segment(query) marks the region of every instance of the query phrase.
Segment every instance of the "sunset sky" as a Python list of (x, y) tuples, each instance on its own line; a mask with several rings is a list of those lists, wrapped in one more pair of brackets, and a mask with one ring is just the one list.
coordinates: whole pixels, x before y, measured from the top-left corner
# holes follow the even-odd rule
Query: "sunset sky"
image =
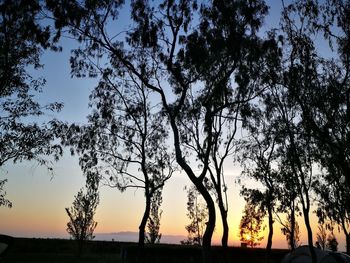
[[(54, 164), (53, 174), (49, 173), (44, 167), (40, 167), (36, 163), (26, 162), (14, 164), (10, 162), (0, 168), (0, 179), (8, 178), (5, 188), (7, 198), (13, 202), (13, 208), (0, 207), (0, 233), (20, 237), (69, 237), (66, 231), (66, 224), (68, 220), (64, 208), (69, 207), (80, 188), (84, 186), (85, 180), (78, 164), (78, 157), (71, 157), (67, 150), (61, 160)], [(69, 63), (70, 49), (76, 45), (73, 40), (65, 38), (62, 41), (63, 51), (59, 53), (45, 52), (41, 58), (45, 68), (33, 74), (46, 78), (47, 82), (42, 94), (38, 95), (38, 100), (44, 104), (55, 101), (64, 103), (64, 109), (59, 113), (52, 116), (62, 121), (84, 123), (87, 115), (90, 111), (88, 107), (88, 95), (98, 81), (95, 79), (75, 79), (70, 77), (70, 67)], [(95, 219), (98, 223), (95, 233), (107, 233), (123, 231), (137, 232), (139, 223), (143, 212), (144, 199), (142, 190), (131, 189), (121, 194), (118, 190), (102, 186), (100, 190), (100, 200)], [(163, 193), (161, 231), (162, 235), (188, 235), (184, 226), (190, 222), (186, 216), (186, 193), (183, 189), (185, 185), (190, 185), (190, 181), (184, 172), (177, 172), (165, 185)], [(229, 245), (239, 245), (238, 228), (245, 201), (239, 195), (240, 186), (234, 182), (241, 173), (239, 166), (228, 160), (224, 172), (228, 186), (229, 214), (228, 218), (230, 230)], [(274, 4), (270, 9), (270, 15), (266, 23), (266, 27), (277, 26), (280, 9), (280, 1), (270, 1)], [(280, 230), (281, 226), (275, 222), (273, 247), (286, 247), (286, 241)], [(214, 244), (220, 242), (221, 234), (221, 225), (220, 217), (217, 217), (217, 224), (213, 240)], [(340, 244), (339, 249), (344, 250), (344, 236), (335, 231), (337, 237)], [(302, 238), (301, 243), (306, 244), (306, 231), (301, 220), (300, 222)], [(312, 216), (315, 237), (317, 226), (317, 219), (313, 213)], [(266, 243), (266, 234), (261, 246)]]

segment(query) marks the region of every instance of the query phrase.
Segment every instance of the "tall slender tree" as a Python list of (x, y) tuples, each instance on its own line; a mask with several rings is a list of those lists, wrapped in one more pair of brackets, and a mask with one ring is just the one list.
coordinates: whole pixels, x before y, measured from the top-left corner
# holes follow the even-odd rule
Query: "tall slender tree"
[(348, 189), (346, 184), (336, 176), (326, 173), (320, 179), (314, 187), (318, 197), (318, 208), (316, 212), (320, 222), (324, 223), (328, 221), (335, 223), (341, 228), (345, 236), (346, 246), (346, 252), (350, 255), (350, 219), (349, 206), (350, 198)]
[(205, 227), (208, 217), (207, 211), (204, 204), (202, 199), (195, 187), (192, 186), (188, 188), (186, 186), (185, 190), (187, 190), (187, 215), (191, 222), (187, 225), (185, 227), (188, 233), (188, 239), (182, 242), (183, 244), (198, 245), (202, 245), (203, 239), (203, 235)]
[[(90, 96), (94, 111), (88, 118), (88, 124), (81, 126), (74, 124), (67, 127), (67, 132), (63, 138), (64, 143), (73, 146), (72, 152), (77, 151), (80, 155), (80, 165), (85, 173), (92, 173), (98, 176), (103, 183), (123, 191), (129, 188), (138, 188), (144, 190), (145, 202), (145, 209), (139, 227), (139, 246), (143, 248), (145, 241), (145, 231), (152, 207), (152, 200), (161, 193), (164, 183), (171, 177), (173, 170), (172, 159), (166, 144), (167, 132), (164, 126), (164, 121), (150, 104), (150, 93), (143, 84), (131, 79), (120, 82), (116, 82), (117, 77), (111, 72), (104, 72), (103, 78)], [(97, 70), (101, 69), (95, 64)]]
[[(204, 261), (211, 261), (210, 256), (211, 240), (215, 225), (215, 205), (210, 193), (205, 186), (204, 179), (208, 172), (214, 137), (213, 125), (215, 116), (221, 111), (236, 105), (243, 99), (249, 98), (261, 87), (253, 84), (257, 83), (250, 76), (251, 69), (259, 68), (256, 62), (261, 60), (266, 47), (257, 33), (267, 12), (267, 8), (263, 1), (215, 1), (198, 6), (196, 1), (170, 1), (152, 2), (135, 0), (131, 2), (131, 13), (132, 23), (126, 32), (111, 32), (118, 20), (123, 1), (48, 1), (48, 6), (52, 9), (59, 29), (68, 26), (71, 34), (81, 41), (82, 46), (72, 61), (73, 72), (80, 74), (89, 70), (89, 61), (85, 56), (98, 57), (101, 53), (106, 54), (112, 71), (124, 79), (136, 79), (148, 90), (156, 93), (161, 103), (164, 116), (170, 124), (177, 162), (203, 197), (207, 205), (209, 218), (203, 238)], [(187, 109), (200, 110), (201, 125), (199, 130), (201, 134), (200, 156), (196, 156), (203, 164), (199, 173), (195, 173), (185, 148), (186, 143), (181, 135), (182, 127), (182, 120), (186, 117)], [(197, 105), (191, 105), (190, 93), (195, 95)], [(234, 78), (237, 85), (233, 84)]]
[(93, 233), (98, 223), (94, 221), (94, 217), (99, 201), (98, 184), (98, 180), (91, 174), (87, 177), (85, 189), (80, 189), (73, 202), (72, 207), (65, 208), (67, 214), (69, 218), (69, 222), (67, 224), (67, 232), (71, 235), (73, 239), (77, 241), (78, 247), (78, 256), (81, 255), (84, 243), (85, 242), (94, 238)]
[(160, 208), (162, 201), (162, 194), (160, 190), (158, 190), (152, 197), (151, 202), (151, 206), (150, 213), (147, 224), (147, 228), (146, 239), (147, 243), (153, 244), (158, 243), (160, 242), (162, 235), (160, 232), (160, 222), (163, 211)]
[(260, 207), (261, 210), (267, 213), (268, 217), (268, 225), (269, 231), (266, 249), (268, 258), (272, 247), (273, 228), (274, 218), (274, 213), (278, 195), (280, 191), (280, 183), (281, 179), (280, 172), (275, 168), (278, 168), (278, 155), (276, 150), (278, 143), (278, 136), (269, 125), (272, 125), (267, 118), (263, 116), (264, 114), (263, 110), (254, 107), (249, 115), (245, 116), (248, 120), (243, 123), (248, 132), (247, 138), (242, 140), (240, 150), (242, 153), (240, 158), (244, 168), (243, 173), (244, 176), (255, 180), (263, 185), (265, 189), (263, 190), (247, 188), (242, 182), (241, 196), (242, 194), (246, 200)]

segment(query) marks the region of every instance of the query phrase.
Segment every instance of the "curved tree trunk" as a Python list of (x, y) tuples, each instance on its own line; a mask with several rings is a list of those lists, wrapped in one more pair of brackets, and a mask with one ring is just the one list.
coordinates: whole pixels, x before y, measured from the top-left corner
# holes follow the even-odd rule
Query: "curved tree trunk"
[(148, 218), (149, 218), (150, 212), (151, 203), (151, 199), (150, 195), (146, 193), (146, 204), (143, 216), (141, 222), (139, 226), (139, 235), (138, 246), (141, 248), (143, 248), (145, 243), (145, 230)]
[(202, 183), (197, 182), (196, 186), (198, 191), (200, 192), (204, 199), (207, 205), (208, 213), (208, 222), (207, 222), (205, 231), (203, 237), (203, 241), (202, 245), (203, 251), (203, 263), (211, 263), (212, 261), (211, 248), (211, 243), (212, 237), (215, 227), (216, 216), (215, 209), (215, 205), (213, 200), (209, 192)]
[[(173, 131), (174, 139), (174, 144), (176, 160), (179, 165), (185, 172), (198, 191), (204, 199), (206, 203), (208, 211), (208, 220), (205, 231), (203, 235), (203, 241), (202, 245), (203, 253), (203, 263), (212, 263), (211, 248), (211, 241), (212, 237), (215, 227), (216, 216), (215, 209), (215, 205), (213, 200), (208, 190), (205, 186), (203, 182), (204, 177), (208, 168), (208, 163), (203, 166), (205, 166), (200, 177), (197, 177), (182, 155), (182, 151), (180, 146), (180, 142), (179, 131), (176, 122), (175, 117), (169, 111), (169, 117), (171, 126)], [(163, 104), (167, 107), (165, 100), (163, 98)]]

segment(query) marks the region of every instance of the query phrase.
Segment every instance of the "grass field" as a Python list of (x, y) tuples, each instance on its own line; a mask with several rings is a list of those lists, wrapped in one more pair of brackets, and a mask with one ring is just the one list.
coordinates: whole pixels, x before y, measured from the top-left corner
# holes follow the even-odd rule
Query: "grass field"
[[(8, 263), (20, 262), (37, 263), (56, 263), (60, 262), (65, 263), (75, 262), (118, 263), (129, 263), (140, 262), (138, 259), (142, 258), (142, 262), (158, 263), (162, 262), (169, 263), (188, 263), (201, 262), (201, 249), (197, 247), (177, 245), (160, 245), (146, 246), (142, 252), (139, 251), (135, 243), (128, 243), (105, 241), (93, 241), (87, 242), (83, 253), (80, 257), (76, 254), (77, 248), (75, 242), (71, 240), (57, 239), (37, 239), (15, 238), (11, 247), (3, 258), (1, 262)], [(255, 249), (230, 247), (225, 253), (220, 247), (213, 247), (213, 261), (219, 263), (223, 262), (242, 263), (266, 262), (265, 249)], [(269, 262), (280, 262), (288, 250), (272, 250)]]

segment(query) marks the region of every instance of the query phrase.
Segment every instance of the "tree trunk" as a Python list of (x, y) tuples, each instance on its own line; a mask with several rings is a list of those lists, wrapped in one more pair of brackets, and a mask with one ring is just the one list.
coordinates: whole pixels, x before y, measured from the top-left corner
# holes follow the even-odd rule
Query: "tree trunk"
[(150, 213), (151, 199), (150, 195), (146, 193), (146, 204), (143, 216), (141, 222), (139, 226), (139, 235), (138, 246), (141, 248), (143, 248), (145, 243), (145, 230), (148, 218), (149, 218)]
[(313, 244), (313, 240), (312, 231), (309, 218), (309, 211), (304, 209), (303, 211), (304, 215), (304, 217), (305, 225), (307, 229), (308, 239), (308, 243), (311, 256), (312, 260), (313, 263), (317, 263), (317, 259)]
[[(169, 116), (170, 122), (173, 132), (174, 138), (174, 142), (175, 154), (177, 162), (180, 166), (186, 173), (189, 178), (204, 199), (206, 203), (208, 211), (208, 220), (205, 231), (203, 237), (203, 242), (202, 246), (203, 250), (203, 263), (212, 263), (211, 248), (211, 241), (212, 237), (215, 227), (216, 216), (215, 211), (215, 205), (213, 200), (208, 190), (203, 183), (203, 179), (200, 180), (195, 174), (182, 155), (182, 151), (180, 145), (180, 140), (178, 128), (176, 122), (175, 117), (170, 112)], [(202, 174), (206, 175), (205, 173), (209, 164), (205, 164), (206, 168), (203, 168)], [(163, 100), (163, 104), (166, 104), (165, 100)]]
[(216, 216), (215, 209), (215, 205), (213, 200), (210, 194), (203, 184), (201, 182), (198, 186), (196, 185), (197, 189), (202, 195), (207, 205), (208, 213), (208, 222), (207, 222), (205, 231), (203, 237), (203, 241), (202, 245), (203, 251), (203, 263), (211, 263), (212, 261), (211, 248), (211, 241), (212, 237), (215, 227)]
[(269, 230), (267, 244), (266, 249), (267, 259), (269, 259), (272, 246), (273, 229), (273, 225), (274, 221), (273, 220), (273, 215), (272, 208), (269, 204), (268, 207), (268, 220)]
[(295, 241), (295, 215), (294, 206), (294, 202), (292, 203), (293, 207), (291, 211), (291, 217), (290, 234), (290, 241), (291, 251), (294, 251), (296, 246)]
[(222, 246), (225, 250), (228, 246), (228, 242), (229, 228), (227, 220), (227, 210), (226, 210), (222, 199), (222, 195), (220, 193), (218, 196), (218, 204), (221, 216), (222, 221), (223, 231), (221, 242), (222, 242)]

